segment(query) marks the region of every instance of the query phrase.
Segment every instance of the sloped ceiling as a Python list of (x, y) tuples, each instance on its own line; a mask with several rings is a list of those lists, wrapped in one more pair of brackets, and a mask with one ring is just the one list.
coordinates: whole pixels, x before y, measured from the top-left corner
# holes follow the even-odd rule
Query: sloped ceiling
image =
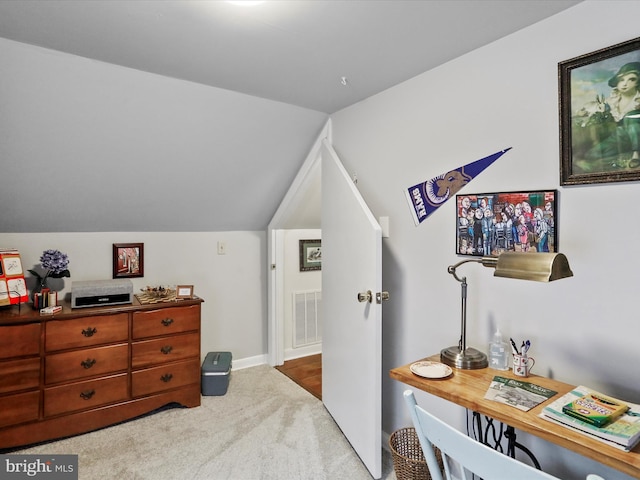
[[(120, 150), (107, 143), (104, 158), (98, 153), (90, 156), (103, 166), (97, 169), (104, 182), (97, 181), (92, 170), (67, 157), (87, 152), (66, 150), (74, 138), (56, 142), (20, 134), (25, 125), (38, 125), (37, 113), (15, 113), (19, 104), (0, 112), (0, 126), (12, 132), (12, 142), (0, 146), (2, 162), (35, 168), (44, 160), (43, 149), (59, 166), (46, 179), (67, 185), (64, 194), (53, 194), (57, 211), (67, 212), (64, 217), (39, 216), (42, 200), (28, 198), (14, 207), (0, 224), (1, 231), (187, 231), (264, 230), (329, 114), (368, 97), (441, 64), (579, 3), (567, 0), (413, 1), (396, 0), (266, 1), (250, 9), (222, 1), (0, 0), (0, 37), (15, 41), (196, 84), (188, 87), (190, 95), (202, 85), (216, 88), (202, 97), (214, 107), (220, 96), (223, 107), (236, 110), (218, 132), (208, 131), (202, 135), (216, 135), (215, 141), (204, 142), (201, 149), (185, 149), (184, 157), (174, 160), (162, 153), (162, 145), (147, 150), (138, 145), (157, 143), (157, 129), (140, 129), (135, 158), (106, 156)], [(110, 171), (132, 170), (142, 174), (137, 181), (108, 182)], [(46, 188), (46, 182), (16, 172), (21, 189), (28, 183), (35, 192)], [(1, 202), (23, 191), (17, 188), (0, 190)], [(199, 143), (192, 128), (184, 140)], [(5, 59), (21, 58), (11, 48)], [(18, 123), (7, 117), (10, 113), (22, 116)], [(25, 66), (5, 64), (3, 70)], [(66, 100), (73, 100), (75, 93), (70, 91)], [(77, 94), (98, 94), (88, 90)], [(161, 214), (153, 205), (162, 205)], [(174, 133), (185, 134), (174, 127)]]

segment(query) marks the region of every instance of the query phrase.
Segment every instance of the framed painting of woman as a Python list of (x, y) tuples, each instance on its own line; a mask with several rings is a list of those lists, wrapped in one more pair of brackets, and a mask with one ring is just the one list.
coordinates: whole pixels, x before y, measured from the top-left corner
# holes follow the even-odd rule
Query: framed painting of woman
[(562, 185), (618, 182), (640, 180), (640, 37), (629, 41), (559, 63), (559, 97), (561, 162), (560, 169)]

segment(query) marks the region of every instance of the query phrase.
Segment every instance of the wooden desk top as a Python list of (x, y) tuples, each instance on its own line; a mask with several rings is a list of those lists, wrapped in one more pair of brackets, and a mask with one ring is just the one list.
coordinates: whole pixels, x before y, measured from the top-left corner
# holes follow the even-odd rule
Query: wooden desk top
[[(522, 380), (522, 377), (517, 377), (510, 371), (500, 371), (488, 368), (472, 370), (453, 369), (453, 375), (443, 379), (429, 379), (417, 376), (410, 371), (410, 364), (390, 370), (391, 378), (500, 421), (513, 427), (544, 439), (630, 475), (635, 478), (640, 478), (640, 443), (632, 451), (626, 452), (607, 445), (586, 435), (543, 419), (538, 416), (544, 407), (549, 402), (570, 391), (575, 386), (533, 374), (526, 380), (558, 392), (556, 396), (526, 412), (498, 402), (483, 399), (494, 375)], [(421, 360), (441, 361), (437, 354)]]

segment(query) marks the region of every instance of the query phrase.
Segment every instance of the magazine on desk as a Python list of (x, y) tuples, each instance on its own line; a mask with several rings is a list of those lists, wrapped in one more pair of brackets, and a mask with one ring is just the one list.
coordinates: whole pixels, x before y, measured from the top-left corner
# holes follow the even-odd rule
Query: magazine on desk
[(627, 451), (631, 450), (640, 440), (640, 405), (629, 402), (625, 402), (629, 409), (613, 421), (601, 427), (596, 426), (563, 413), (563, 406), (575, 401), (580, 398), (591, 393), (599, 394), (584, 386), (578, 386), (544, 408), (539, 416), (544, 419), (586, 433), (603, 442), (620, 449)]
[(557, 392), (540, 386), (533, 383), (520, 381), (499, 376), (495, 376), (492, 381), (489, 388), (485, 394), (485, 398), (505, 404), (513, 406), (523, 411), (527, 411), (554, 396)]

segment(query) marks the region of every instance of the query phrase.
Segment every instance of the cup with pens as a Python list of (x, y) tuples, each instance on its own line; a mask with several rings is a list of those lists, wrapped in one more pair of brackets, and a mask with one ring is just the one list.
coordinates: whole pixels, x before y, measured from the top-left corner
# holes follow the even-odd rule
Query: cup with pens
[(529, 340), (524, 341), (519, 350), (516, 345), (516, 344), (512, 338), (510, 338), (513, 356), (513, 373), (517, 376), (524, 377), (528, 377), (535, 363), (535, 359), (533, 357), (529, 357), (527, 353), (531, 345)]

